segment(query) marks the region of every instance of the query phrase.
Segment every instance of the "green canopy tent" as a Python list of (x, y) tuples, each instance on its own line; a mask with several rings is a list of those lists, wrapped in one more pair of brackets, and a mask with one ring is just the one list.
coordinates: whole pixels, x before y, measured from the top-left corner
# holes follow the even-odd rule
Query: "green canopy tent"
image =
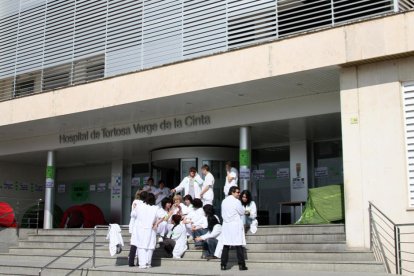
[(330, 185), (324, 187), (309, 189), (308, 199), (306, 203), (305, 208), (300, 218), (295, 224), (322, 224), (340, 222), (344, 222), (344, 206), (343, 185)]

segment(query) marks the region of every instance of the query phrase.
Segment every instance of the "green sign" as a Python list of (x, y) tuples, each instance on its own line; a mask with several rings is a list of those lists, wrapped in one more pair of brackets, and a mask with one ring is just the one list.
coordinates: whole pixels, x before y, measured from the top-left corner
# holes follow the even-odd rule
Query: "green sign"
[(55, 167), (53, 166), (47, 166), (46, 171), (46, 178), (49, 179), (54, 179), (55, 177)]
[(87, 201), (89, 198), (89, 184), (86, 182), (76, 182), (72, 184), (70, 190), (71, 198), (72, 202), (74, 202), (78, 203)]
[(249, 150), (240, 150), (239, 153), (239, 160), (240, 166), (250, 166), (250, 162), (251, 162), (250, 158), (250, 154)]

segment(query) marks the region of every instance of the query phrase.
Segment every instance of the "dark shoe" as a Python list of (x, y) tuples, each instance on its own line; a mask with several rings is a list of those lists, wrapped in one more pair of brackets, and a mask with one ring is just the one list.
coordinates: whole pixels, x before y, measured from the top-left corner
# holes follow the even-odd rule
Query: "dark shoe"
[(248, 270), (248, 268), (244, 265), (239, 265), (239, 270)]
[(227, 269), (226, 265), (221, 265), (221, 270), (227, 270)]
[(215, 256), (207, 256), (206, 259), (208, 260), (215, 259), (219, 259)]
[(129, 267), (135, 267), (135, 265), (134, 264), (130, 265), (132, 264), (129, 264)]
[(195, 246), (195, 250), (202, 250), (203, 248), (203, 246)]

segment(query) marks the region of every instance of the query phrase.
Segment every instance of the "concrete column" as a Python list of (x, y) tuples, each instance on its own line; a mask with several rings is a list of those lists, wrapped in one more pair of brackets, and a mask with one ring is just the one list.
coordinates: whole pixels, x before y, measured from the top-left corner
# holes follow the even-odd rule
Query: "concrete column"
[(131, 194), (131, 190), (132, 164), (130, 161), (124, 161), (123, 164), (123, 181), (122, 204), (123, 208), (122, 213), (122, 218), (123, 218), (121, 223), (125, 225), (129, 223), (130, 217), (131, 206), (132, 200), (135, 195)]
[(45, 191), (44, 214), (44, 221), (43, 228), (46, 229), (52, 229), (53, 227), (53, 215), (54, 197), (54, 193), (55, 171), (55, 158), (54, 151), (48, 151), (47, 158), (46, 178)]
[(110, 223), (116, 223), (121, 224), (122, 218), (122, 211), (123, 177), (123, 160), (113, 160), (111, 170), (111, 188), (110, 211)]
[(251, 138), (250, 127), (246, 126), (244, 127), (240, 127), (240, 142), (239, 161), (240, 165), (239, 174), (239, 185), (242, 191), (243, 190), (249, 189), (250, 178), (251, 158)]

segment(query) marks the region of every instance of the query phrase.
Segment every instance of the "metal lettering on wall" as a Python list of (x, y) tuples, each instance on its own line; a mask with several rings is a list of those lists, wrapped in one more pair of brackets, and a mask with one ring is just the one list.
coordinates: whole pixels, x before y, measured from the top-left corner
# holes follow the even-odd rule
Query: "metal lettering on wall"
[(156, 132), (173, 130), (174, 129), (180, 129), (189, 128), (206, 125), (210, 125), (211, 119), (209, 115), (190, 115), (185, 117), (179, 118), (165, 119), (159, 122), (143, 123), (136, 123), (120, 127), (113, 127), (80, 131), (74, 134), (59, 134), (59, 144), (75, 144), (80, 142), (84, 142), (118, 137), (136, 135), (151, 135)]

